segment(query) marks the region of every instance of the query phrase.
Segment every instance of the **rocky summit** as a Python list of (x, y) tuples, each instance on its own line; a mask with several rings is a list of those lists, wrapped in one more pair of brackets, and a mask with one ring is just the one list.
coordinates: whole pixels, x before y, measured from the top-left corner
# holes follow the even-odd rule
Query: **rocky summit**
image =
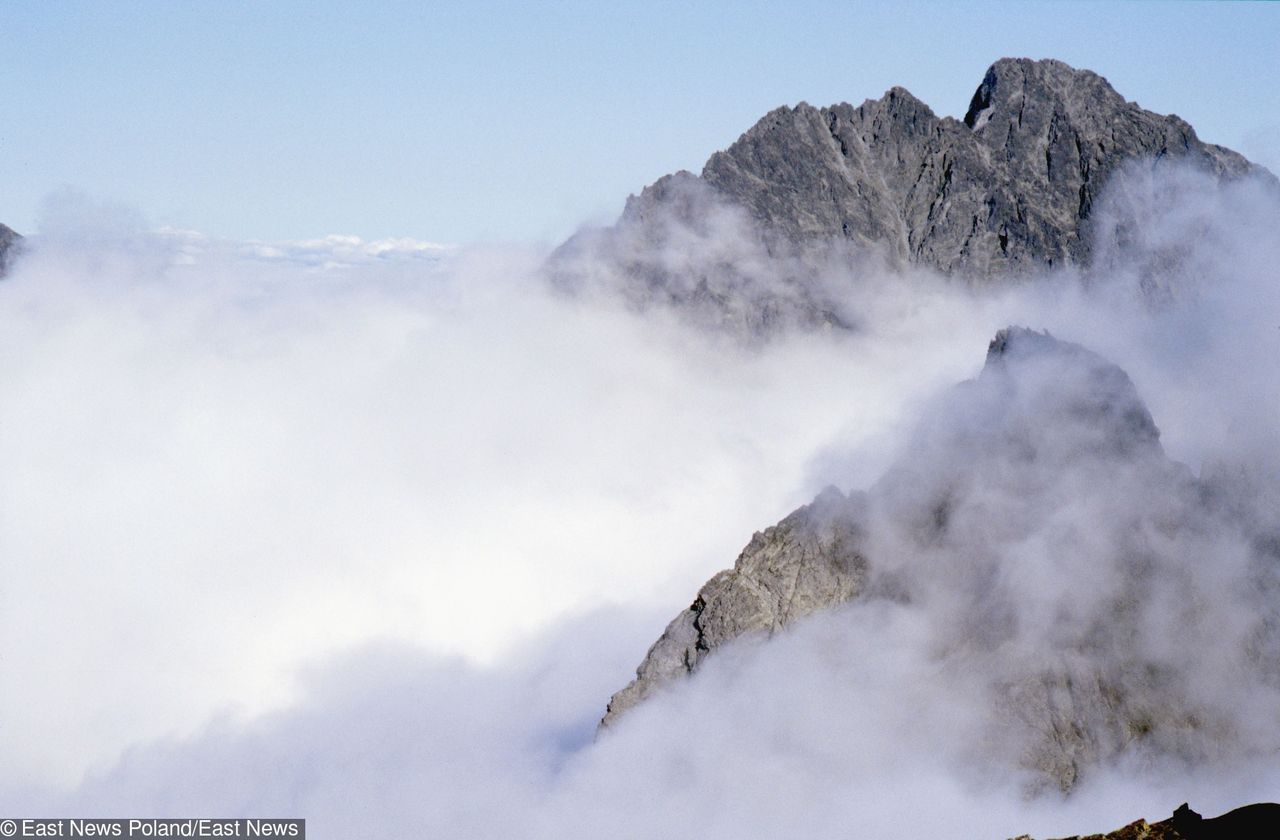
[(1090, 224), (1098, 198), (1113, 176), (1127, 167), (1180, 161), (1222, 178), (1271, 175), (1231, 150), (1199, 140), (1193, 127), (1177, 116), (1156, 114), (1122, 98), (1101, 75), (1056, 61), (1005, 58), (989, 67), (961, 120), (939, 116), (907, 90), (896, 86), (877, 100), (819, 108), (804, 103), (771, 111), (724, 151), (713, 154), (699, 176), (684, 171), (663, 177), (630, 199), (614, 227), (580, 232), (558, 249), (549, 263), (554, 282), (571, 289), (601, 284), (619, 289), (634, 305), (673, 304), (700, 320), (755, 334), (787, 326), (848, 326), (854, 316), (841, 309), (841, 289), (866, 271), (918, 266), (984, 283), (1063, 265), (1088, 266), (1093, 245)]
[[(612, 696), (601, 727), (619, 726), (629, 709), (696, 672), (721, 647), (747, 637), (767, 638), (818, 612), (892, 601), (931, 629), (941, 670), (966, 680), (980, 674), (988, 718), (982, 740), (1010, 748), (1001, 760), (1030, 772), (1033, 788), (1071, 789), (1093, 770), (1129, 754), (1200, 765), (1254, 748), (1236, 713), (1256, 703), (1265, 732), (1272, 732), (1280, 669), (1280, 605), (1271, 595), (1280, 561), (1280, 528), (1265, 501), (1215, 479), (1199, 478), (1166, 456), (1153, 418), (1124, 370), (1079, 345), (1020, 327), (996, 334), (979, 377), (955, 387), (930, 408), (890, 469), (865, 492), (845, 494), (834, 488), (752, 538), (731, 569), (715, 575), (651, 646), (631, 683)], [(1200, 556), (1237, 557), (1206, 577)], [(1235, 685), (1209, 675), (1244, 675)], [(1235, 637), (1219, 635), (1231, 623)]]

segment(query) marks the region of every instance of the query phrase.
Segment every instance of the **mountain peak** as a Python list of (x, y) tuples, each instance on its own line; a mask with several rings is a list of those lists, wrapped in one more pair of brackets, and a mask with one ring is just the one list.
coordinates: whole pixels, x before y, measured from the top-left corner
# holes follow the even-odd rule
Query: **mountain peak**
[[(645, 213), (626, 212), (616, 227), (577, 236), (552, 258), (552, 268), (563, 285), (575, 285), (573, 264), (557, 257), (585, 253), (622, 268), (609, 276), (621, 277), (633, 299), (685, 306), (715, 324), (821, 327), (857, 321), (813, 266), (836, 267), (847, 282), (857, 282), (863, 266), (901, 268), (913, 265), (980, 283), (999, 282), (1066, 265), (1089, 268), (1094, 247), (1089, 221), (1097, 198), (1118, 173), (1140, 161), (1179, 160), (1224, 179), (1270, 175), (1235, 152), (1202, 142), (1184, 120), (1147, 111), (1120, 96), (1103, 76), (1051, 59), (1003, 58), (991, 65), (975, 92), (963, 121), (942, 117), (904, 88), (892, 87), (880, 99), (818, 108), (804, 102), (771, 110), (727, 148), (712, 154), (695, 180), (700, 188), (670, 191), (673, 201), (663, 200), (662, 179), (640, 194)], [(727, 207), (726, 225), (707, 225), (705, 219)], [(777, 266), (762, 272), (785, 281), (755, 282), (768, 260)]]

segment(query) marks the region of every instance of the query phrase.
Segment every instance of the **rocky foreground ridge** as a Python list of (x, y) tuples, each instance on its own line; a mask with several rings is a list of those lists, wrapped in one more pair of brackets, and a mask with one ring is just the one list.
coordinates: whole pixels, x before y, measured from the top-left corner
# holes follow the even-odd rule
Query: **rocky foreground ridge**
[(1125, 167), (1180, 161), (1220, 177), (1272, 176), (1231, 150), (1203, 142), (1185, 120), (1148, 111), (1120, 96), (1102, 76), (1056, 61), (1005, 58), (990, 66), (961, 120), (939, 116), (907, 90), (896, 86), (877, 100), (819, 108), (803, 103), (772, 110), (724, 151), (713, 154), (699, 175), (683, 171), (663, 177), (629, 200), (619, 221), (611, 228), (579, 232), (558, 250), (550, 262), (553, 279), (564, 287), (617, 286), (636, 306), (670, 303), (701, 320), (754, 334), (790, 326), (849, 326), (857, 316), (841, 307), (841, 290), (865, 272), (916, 265), (981, 283), (1027, 275), (1052, 266), (1089, 266), (1095, 236), (1090, 223), (1102, 190)]
[[(1280, 804), (1262, 803), (1241, 807), (1219, 817), (1206, 819), (1183, 803), (1169, 819), (1154, 823), (1138, 820), (1120, 829), (1104, 834), (1069, 838), (1065, 840), (1267, 840), (1280, 836)], [(1029, 836), (1024, 835), (1013, 840), (1033, 840)]]
[[(1266, 749), (1276, 730), (1280, 677), (1280, 525), (1267, 498), (1235, 486), (1231, 475), (1198, 477), (1165, 456), (1153, 418), (1125, 371), (1084, 348), (1029, 329), (1009, 328), (993, 338), (980, 376), (958, 386), (932, 407), (896, 463), (866, 492), (843, 493), (833, 488), (750, 540), (733, 567), (714, 576), (651, 646), (631, 683), (612, 696), (601, 725), (607, 729), (639, 703), (695, 672), (719, 647), (745, 637), (768, 637), (817, 612), (884, 599), (918, 610), (936, 634), (937, 656), (960, 674), (985, 674), (991, 742), (1011, 745), (1007, 760), (1031, 772), (1043, 786), (1069, 790), (1086, 774), (1124, 755), (1147, 755), (1199, 765), (1237, 750)], [(1252, 721), (1265, 736), (1248, 733), (1241, 721)], [(1205, 558), (1216, 558), (1212, 574), (1206, 573)], [(1240, 716), (1255, 703), (1258, 715)]]

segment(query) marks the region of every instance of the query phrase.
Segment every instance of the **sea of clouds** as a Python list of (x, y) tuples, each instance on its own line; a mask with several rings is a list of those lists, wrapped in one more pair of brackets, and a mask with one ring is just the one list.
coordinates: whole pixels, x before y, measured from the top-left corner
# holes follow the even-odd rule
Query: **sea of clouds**
[[(687, 832), (737, 836), (994, 837), (1088, 833), (1167, 814), (1184, 799), (1209, 814), (1277, 794), (1276, 763), (1249, 752), (1201, 766), (1135, 759), (1101, 768), (1069, 795), (1028, 796), (1025, 774), (990, 737), (983, 657), (967, 672), (936, 652), (954, 601), (924, 598), (914, 610), (889, 601), (819, 616), (770, 641), (723, 650), (691, 681), (637, 709), (599, 740), (595, 723), (665, 624), (750, 538), (828, 485), (866, 490), (893, 464), (921, 457), (919, 421), (937, 418), (939, 394), (980, 372), (989, 339), (1012, 322), (1083, 344), (1126, 369), (1160, 429), (1163, 449), (1192, 475), (1231, 475), (1253, 502), (1243, 517), (1262, 530), (1280, 478), (1280, 203), (1265, 183), (1220, 184), (1170, 167), (1131, 172), (1098, 216), (1101, 268), (1088, 276), (1068, 271), (981, 293), (924, 273), (849, 278), (858, 330), (796, 333), (754, 347), (690, 325), (663, 307), (639, 311), (616, 297), (564, 295), (545, 282), (539, 249), (465, 248), (335, 237), (303, 243), (241, 243), (149, 228), (129, 211), (59, 195), (0, 291), (0, 805), (30, 815), (305, 816), (315, 837), (664, 837)], [(1233, 572), (1226, 538), (1161, 549), (1216, 597), (1207, 618), (1260, 612), (1255, 578)], [(1133, 487), (1086, 496), (1073, 525), (1111, 524), (1152, 501)], [(1025, 584), (1043, 606), (1098, 588), (1097, 574), (1053, 567)], [(1240, 730), (1280, 739), (1280, 711), (1268, 719), (1253, 678), (1242, 681)], [(1235, 661), (1232, 633), (1194, 632), (1186, 661)]]

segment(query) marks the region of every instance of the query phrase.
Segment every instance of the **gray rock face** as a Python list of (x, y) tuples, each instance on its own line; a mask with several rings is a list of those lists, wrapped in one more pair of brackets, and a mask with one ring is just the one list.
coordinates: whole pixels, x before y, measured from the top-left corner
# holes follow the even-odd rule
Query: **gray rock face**
[(6, 273), (13, 255), (21, 242), (22, 237), (7, 226), (0, 224), (0, 277), (3, 277)]
[[(1091, 249), (1089, 222), (1096, 198), (1117, 171), (1138, 161), (1183, 160), (1223, 178), (1264, 172), (1237, 153), (1199, 140), (1193, 128), (1178, 117), (1157, 115), (1121, 98), (1100, 75), (1052, 60), (1003, 59), (992, 65), (975, 93), (963, 120), (939, 116), (905, 89), (895, 87), (878, 100), (816, 108), (804, 103), (771, 111), (727, 149), (711, 156), (699, 177), (683, 171), (660, 179), (630, 199), (616, 227), (577, 234), (551, 259), (552, 275), (562, 285), (577, 287), (601, 281), (602, 271), (637, 304), (677, 303), (702, 320), (759, 330), (784, 325), (845, 325), (855, 316), (840, 309), (839, 286), (864, 269), (915, 264), (980, 282), (1024, 275), (1046, 266), (1089, 265)], [(823, 277), (821, 267), (833, 264), (855, 269), (839, 278)]]
[(859, 524), (865, 501), (857, 495), (849, 497), (830, 487), (809, 504), (792, 513), (775, 526), (755, 534), (732, 568), (719, 573), (703, 586), (691, 606), (674, 618), (639, 666), (636, 679), (612, 697), (601, 725), (609, 725), (627, 710), (673, 680), (693, 672), (705, 656), (723, 644), (748, 634), (771, 635), (807, 614), (850, 600), (862, 590), (867, 568), (860, 549), (862, 534)]
[[(984, 742), (1008, 745), (1010, 760), (1035, 772), (1040, 785), (1068, 790), (1090, 771), (1124, 753), (1149, 751), (1166, 759), (1205, 763), (1220, 749), (1247, 748), (1251, 735), (1241, 731), (1236, 707), (1256, 701), (1268, 732), (1279, 724), (1280, 628), (1280, 542), (1274, 513), (1252, 523), (1213, 496), (1233, 496), (1199, 480), (1164, 454), (1153, 418), (1123, 370), (1079, 346), (1028, 329), (1002, 330), (991, 343), (982, 374), (950, 391), (930, 409), (893, 466), (865, 493), (847, 497), (832, 489), (753, 539), (731, 570), (715, 575), (649, 651), (631, 684), (613, 696), (602, 724), (615, 726), (626, 709), (697, 670), (717, 649), (747, 635), (770, 635), (819, 610), (889, 599), (932, 629), (931, 656), (965, 679), (980, 678), (989, 716)], [(1204, 558), (1238, 558), (1205, 575)]]

